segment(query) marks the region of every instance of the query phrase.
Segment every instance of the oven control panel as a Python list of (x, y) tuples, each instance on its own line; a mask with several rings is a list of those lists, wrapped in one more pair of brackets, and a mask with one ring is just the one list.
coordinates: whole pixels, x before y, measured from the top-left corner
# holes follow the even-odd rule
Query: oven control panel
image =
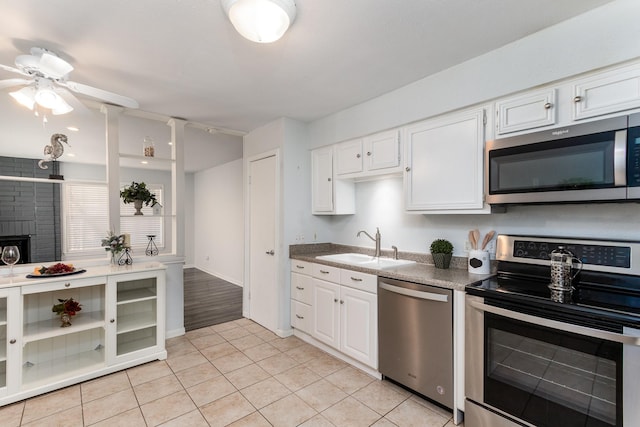
[(516, 238), (513, 242), (513, 250), (512, 254), (513, 258), (537, 259), (542, 260), (549, 260), (551, 252), (562, 246), (585, 264), (603, 266), (622, 268), (630, 268), (631, 264), (631, 247), (622, 245), (618, 246), (595, 244), (588, 244), (554, 241), (522, 240)]

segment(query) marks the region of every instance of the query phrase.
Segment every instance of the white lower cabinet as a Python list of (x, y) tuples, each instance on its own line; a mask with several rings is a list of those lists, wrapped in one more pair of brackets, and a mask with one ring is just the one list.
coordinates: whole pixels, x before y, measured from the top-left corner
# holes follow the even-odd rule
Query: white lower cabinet
[[(317, 277), (313, 279), (313, 311), (314, 325), (312, 334), (314, 338), (338, 350), (352, 358), (377, 370), (377, 276), (355, 272), (349, 270), (330, 268), (339, 272), (339, 278), (335, 283)], [(317, 271), (327, 271), (327, 266), (318, 266)]]
[[(97, 267), (92, 275), (86, 273), (80, 278), (72, 275), (61, 280), (39, 279), (26, 280), (0, 290), (0, 406), (153, 360), (167, 358), (164, 343), (165, 323), (165, 268), (158, 263), (158, 268), (144, 271), (112, 273), (111, 268)], [(72, 297), (81, 304), (81, 310), (70, 318), (71, 325), (63, 328), (60, 316), (53, 311), (53, 306)]]
[(323, 343), (356, 361), (376, 370), (378, 365), (377, 318), (377, 276), (329, 266), (295, 260), (291, 260), (291, 324), (294, 329), (303, 332), (317, 342)]

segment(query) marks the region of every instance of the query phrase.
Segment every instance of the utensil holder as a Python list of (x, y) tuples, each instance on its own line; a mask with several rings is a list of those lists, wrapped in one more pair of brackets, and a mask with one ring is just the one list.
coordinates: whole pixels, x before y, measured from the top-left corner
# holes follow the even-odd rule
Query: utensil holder
[(470, 250), (468, 260), (468, 272), (476, 274), (490, 274), (491, 268), (490, 256), (488, 251), (476, 250)]

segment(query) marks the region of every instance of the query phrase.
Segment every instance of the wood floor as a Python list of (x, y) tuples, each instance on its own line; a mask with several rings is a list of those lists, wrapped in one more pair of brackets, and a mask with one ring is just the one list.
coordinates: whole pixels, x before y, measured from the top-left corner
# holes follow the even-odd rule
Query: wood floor
[(242, 318), (242, 287), (233, 284), (211, 275), (195, 268), (186, 268), (184, 272), (184, 322), (186, 331), (197, 329)]

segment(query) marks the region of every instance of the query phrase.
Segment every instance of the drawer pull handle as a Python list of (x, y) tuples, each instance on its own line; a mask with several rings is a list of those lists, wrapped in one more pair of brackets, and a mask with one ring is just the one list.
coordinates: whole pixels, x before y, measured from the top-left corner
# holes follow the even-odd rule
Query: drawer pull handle
[(296, 314), (296, 317), (299, 319), (304, 319), (304, 316), (299, 316), (301, 315)]
[(65, 283), (64, 287), (65, 286), (66, 287), (70, 287), (71, 285), (69, 282)]
[(304, 266), (298, 265), (296, 265), (296, 268), (300, 269), (304, 269)]
[(554, 105), (551, 103), (545, 103), (544, 106), (545, 109), (552, 109), (550, 108)]
[(296, 289), (300, 290), (304, 290), (304, 287), (302, 287), (296, 286)]
[(358, 282), (360, 282), (364, 279), (353, 277), (352, 275), (351, 280)]
[(11, 344), (15, 344), (16, 343), (16, 339), (11, 339), (10, 342)]
[(573, 100), (576, 103), (581, 102), (583, 99), (583, 97), (581, 96), (575, 96)]
[(329, 271), (321, 270), (319, 271), (323, 274), (329, 274)]

